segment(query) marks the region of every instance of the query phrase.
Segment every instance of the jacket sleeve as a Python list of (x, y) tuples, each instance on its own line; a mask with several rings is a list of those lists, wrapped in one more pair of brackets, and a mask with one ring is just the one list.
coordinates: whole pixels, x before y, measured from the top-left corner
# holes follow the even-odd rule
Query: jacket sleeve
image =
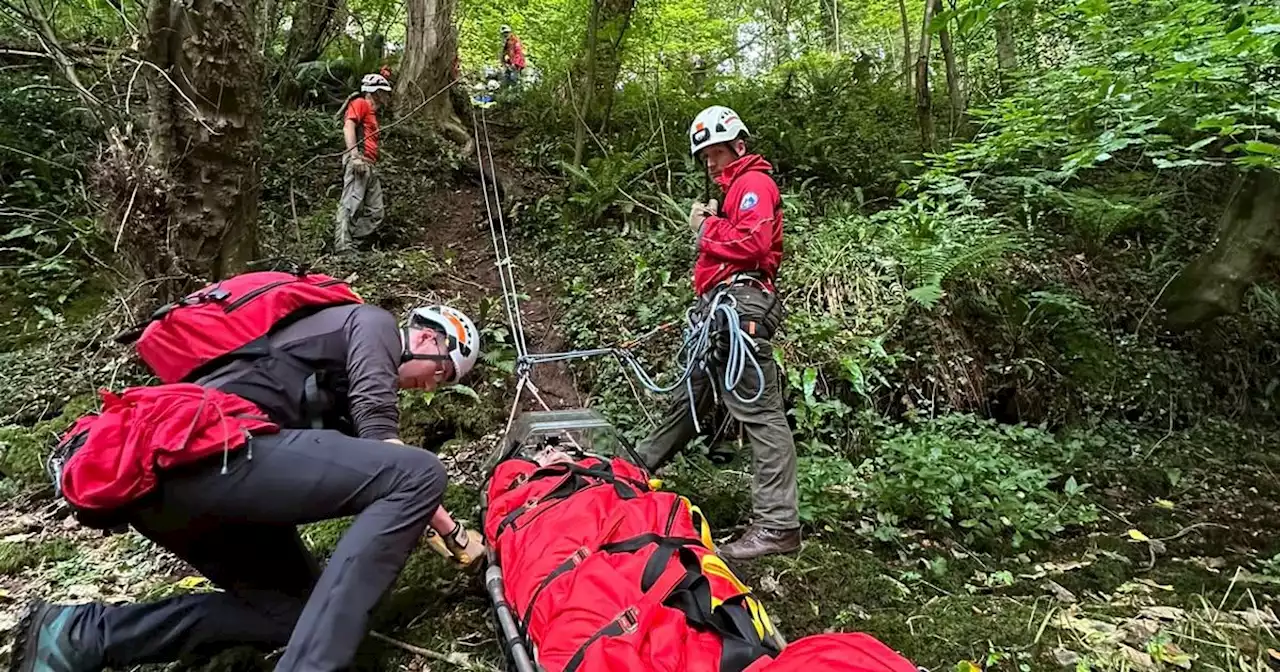
[(700, 251), (712, 260), (734, 264), (748, 264), (766, 257), (772, 243), (778, 191), (771, 178), (762, 173), (754, 172), (743, 176), (732, 190), (733, 199), (725, 205), (726, 217), (712, 216), (704, 220), (699, 246)]
[(390, 313), (373, 306), (364, 306), (354, 311), (346, 327), (347, 351), (348, 400), (350, 419), (359, 438), (382, 440), (398, 437), (399, 432), (398, 395), (398, 380), (399, 358), (402, 346), (395, 318)]

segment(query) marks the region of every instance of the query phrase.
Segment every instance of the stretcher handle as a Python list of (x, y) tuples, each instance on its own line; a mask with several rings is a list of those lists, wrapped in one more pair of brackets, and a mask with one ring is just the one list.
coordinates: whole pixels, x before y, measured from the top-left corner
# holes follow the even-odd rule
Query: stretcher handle
[(505, 597), (502, 573), (500, 567), (492, 563), (486, 571), (485, 581), (486, 588), (494, 605), (498, 620), (504, 639), (504, 643), (518, 672), (539, 672), (530, 657)]

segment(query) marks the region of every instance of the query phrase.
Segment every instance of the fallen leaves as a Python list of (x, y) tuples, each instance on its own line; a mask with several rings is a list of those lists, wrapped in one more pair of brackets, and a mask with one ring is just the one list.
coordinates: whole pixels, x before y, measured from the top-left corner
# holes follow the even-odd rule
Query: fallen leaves
[[(1157, 614), (1168, 616), (1174, 614), (1155, 611), (1149, 613), (1145, 610), (1133, 618), (1112, 620), (1082, 615), (1076, 606), (1060, 611), (1055, 626), (1076, 636), (1076, 648), (1082, 649), (1090, 660), (1101, 664), (1102, 669), (1127, 669), (1153, 672), (1167, 665), (1188, 669), (1193, 658), (1181, 650), (1162, 633), (1165, 623)], [(1075, 666), (1080, 660), (1081, 654), (1071, 649), (1060, 647), (1051, 653), (1057, 661), (1065, 666)]]

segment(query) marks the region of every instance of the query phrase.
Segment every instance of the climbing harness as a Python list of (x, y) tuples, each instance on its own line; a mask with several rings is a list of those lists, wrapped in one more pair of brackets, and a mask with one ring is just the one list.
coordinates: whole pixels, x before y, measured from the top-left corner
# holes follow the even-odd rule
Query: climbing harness
[[(544, 353), (529, 353), (519, 305), (519, 295), (498, 187), (484, 106), (476, 104), (472, 110), (472, 122), (486, 215), (501, 286), (503, 303), (517, 356), (516, 371), (518, 382), (508, 425), (514, 418), (523, 391), (528, 389), (537, 397), (537, 390), (529, 379), (533, 366), (603, 356), (612, 356), (648, 390), (657, 394), (666, 394), (685, 386), (696, 431), (701, 432), (693, 389), (693, 377), (698, 371), (710, 376), (719, 372), (721, 387), (744, 404), (754, 403), (763, 396), (765, 380), (753, 324), (744, 330), (736, 299), (729, 290), (740, 282), (737, 278), (721, 283), (705, 301), (687, 311), (682, 343), (676, 357), (678, 372), (671, 384), (661, 385), (647, 372), (633, 351), (640, 343), (670, 328), (672, 324), (665, 324), (629, 342), (607, 347)], [(757, 383), (753, 394), (746, 398), (737, 390), (748, 370), (755, 374)], [(538, 401), (549, 410), (539, 395)], [(713, 384), (713, 393), (719, 392)]]

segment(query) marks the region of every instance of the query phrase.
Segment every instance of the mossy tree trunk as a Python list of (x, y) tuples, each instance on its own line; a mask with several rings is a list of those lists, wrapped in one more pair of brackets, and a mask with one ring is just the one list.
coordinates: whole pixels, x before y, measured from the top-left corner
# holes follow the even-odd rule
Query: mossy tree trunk
[(471, 135), (463, 126), (455, 113), (450, 95), (442, 91), (452, 82), (452, 67), (457, 54), (457, 29), (453, 21), (457, 0), (407, 0), (405, 49), (395, 94), (397, 119), (412, 115), (428, 122), (444, 132), (470, 151)]
[(574, 163), (579, 166), (584, 162), (587, 137), (593, 127), (602, 133), (606, 130), (611, 113), (617, 79), (620, 72), (623, 46), (636, 5), (636, 0), (593, 0), (583, 55), (579, 61), (580, 80), (574, 89), (577, 95)]
[(1161, 297), (1161, 304), (1167, 311), (1166, 325), (1179, 331), (1192, 328), (1220, 316), (1235, 313), (1239, 310), (1247, 290), (1264, 271), (1268, 263), (1280, 255), (1280, 172), (1263, 170), (1238, 178), (1233, 188), (1233, 195), (1222, 218), (1219, 237), (1214, 247), (1203, 254), (1178, 274)]
[[(242, 270), (257, 253), (256, 223), (260, 190), (259, 164), (262, 123), (263, 65), (253, 18), (258, 15), (254, 0), (151, 0), (148, 9), (148, 38), (145, 56), (157, 67), (145, 69), (149, 101), (148, 162), (159, 183), (166, 186), (164, 240), (136, 240), (134, 253), (148, 278), (175, 272), (199, 279), (218, 279)], [(170, 254), (156, 255), (157, 242)]]

